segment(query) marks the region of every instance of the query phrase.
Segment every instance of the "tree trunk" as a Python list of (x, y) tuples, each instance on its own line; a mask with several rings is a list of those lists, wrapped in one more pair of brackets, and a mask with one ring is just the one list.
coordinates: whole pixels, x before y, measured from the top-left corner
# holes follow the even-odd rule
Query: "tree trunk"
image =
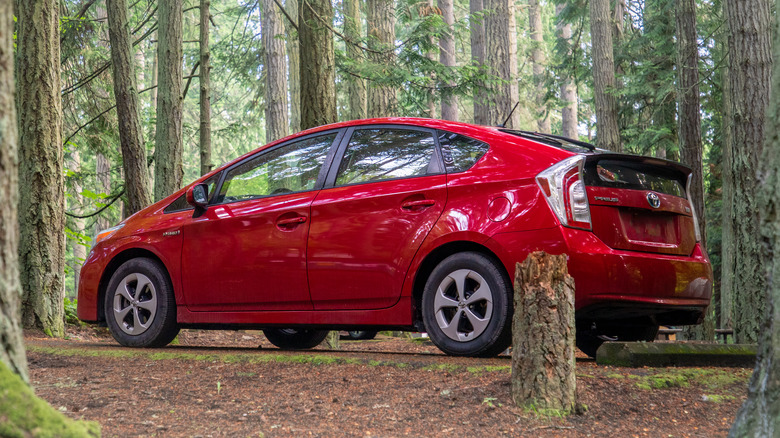
[[(469, 5), (470, 13), (469, 18), (471, 53), (471, 60), (477, 67), (485, 67), (485, 47), (484, 49), (485, 37), (483, 11), (483, 0), (470, 0)], [(475, 124), (484, 125), (489, 124), (487, 104), (487, 97), (485, 91), (485, 84), (481, 82), (477, 82), (473, 98), (473, 118)]]
[(201, 0), (200, 5), (200, 37), (199, 41), (200, 55), (199, 79), (200, 83), (200, 115), (199, 143), (200, 149), (200, 174), (203, 175), (211, 171), (214, 166), (211, 156), (212, 147), (211, 142), (211, 110), (210, 95), (211, 91), (210, 82), (210, 55), (209, 36), (210, 14), (210, 0)]
[[(286, 29), (287, 43), (286, 47), (289, 71), (288, 75), (290, 102), (290, 128), (292, 133), (300, 132), (301, 128), (301, 99), (300, 76), (300, 59), (299, 36), (298, 32), (291, 23), (287, 23)], [(287, 13), (290, 17), (299, 17), (298, 0), (286, 0), (285, 5)]]
[[(439, 40), (440, 54), (440, 61), (445, 67), (449, 67), (454, 69), (457, 65), (456, 60), (456, 52), (454, 34), (454, 24), (455, 22), (453, 0), (438, 0), (438, 6), (441, 11), (443, 20), (448, 27), (446, 31), (441, 36)], [(441, 118), (445, 120), (458, 121), (459, 119), (457, 96), (451, 95), (446, 95), (442, 97), (441, 108)]]
[[(83, 262), (86, 258), (88, 248), (79, 241), (70, 240), (72, 247), (73, 254), (76, 264), (73, 268), (74, 282), (74, 290), (77, 295), (81, 267)], [(82, 185), (79, 178), (74, 178), (72, 182), (72, 198), (74, 201), (71, 210), (78, 214), (83, 214), (82, 204), (83, 200), (81, 195), (82, 189)], [(81, 169), (81, 160), (78, 148), (75, 148), (71, 154), (71, 163), (70, 170), (77, 175)], [(81, 218), (72, 218), (73, 231), (77, 233), (85, 233), (85, 219)]]
[(576, 387), (575, 368), (575, 334), (574, 301), (575, 290), (574, 279), (567, 273), (567, 255), (550, 255), (541, 251), (530, 254), (523, 262), (516, 264), (514, 301), (512, 365), (512, 397), (517, 406), (542, 411), (553, 411), (564, 414), (574, 411)]
[(594, 95), (597, 124), (597, 143), (600, 147), (617, 152), (622, 152), (622, 145), (618, 125), (617, 100), (613, 93), (616, 85), (611, 22), (609, 0), (591, 0), (589, 4), (590, 8), (593, 71), (594, 81)]
[(126, 207), (129, 214), (135, 213), (151, 204), (145, 145), (140, 120), (135, 68), (132, 55), (128, 20), (127, 15), (128, 10), (126, 0), (107, 0), (107, 10), (114, 89), (117, 107), (117, 115), (125, 181)]
[[(723, 130), (721, 142), (722, 152), (722, 184), (721, 250), (720, 319), (720, 326), (726, 328), (733, 328), (733, 301), (735, 253), (733, 224), (734, 220), (733, 210), (734, 206), (734, 188), (732, 172), (731, 146), (732, 142), (732, 115), (729, 58), (726, 48), (726, 57), (722, 71), (723, 96), (722, 109), (723, 113), (721, 125)], [(729, 45), (726, 40), (725, 45)]]
[(0, 196), (5, 204), (0, 210), (0, 361), (28, 383), (27, 365), (20, 322), (21, 306), (21, 292), (18, 262), (19, 227), (17, 209), (19, 198), (17, 127), (14, 93), (13, 7), (11, 1), (2, 1), (0, 5)]
[[(428, 118), (436, 118), (436, 95), (442, 93), (437, 93), (435, 89), (431, 88), (427, 92)], [(429, 14), (435, 14), (436, 9), (434, 0), (427, 0)], [(426, 56), (431, 62), (432, 64), (436, 62), (435, 50), (431, 50), (427, 51)], [(436, 83), (436, 74), (432, 72), (428, 75), (432, 83)], [(430, 44), (433, 48), (436, 44), (435, 38), (432, 34), (429, 38)]]
[(155, 171), (154, 200), (158, 201), (172, 194), (181, 187), (183, 175), (182, 152), (182, 111), (183, 107), (182, 84), (182, 0), (160, 0), (158, 10), (158, 78), (159, 82), (157, 106), (157, 116), (155, 146)]
[[(105, 155), (99, 152), (96, 156), (96, 173), (97, 181), (103, 195), (106, 199), (110, 196), (111, 190), (111, 174), (110, 163)], [(111, 226), (105, 214), (101, 214), (97, 216), (96, 224), (98, 232)]]
[[(393, 0), (367, 0), (367, 34), (369, 38), (369, 47), (382, 53), (371, 53), (371, 59), (381, 71), (382, 76), (389, 76), (395, 60), (394, 46), (395, 42), (395, 10)], [(388, 117), (395, 116), (397, 111), (397, 101), (395, 86), (381, 85), (371, 80), (368, 89), (368, 117)]]
[(531, 55), (533, 78), (535, 89), (534, 96), (536, 108), (537, 131), (543, 133), (551, 133), (551, 125), (546, 106), (546, 101), (545, 97), (547, 92), (545, 77), (546, 63), (546, 56), (544, 50), (544, 46), (541, 5), (539, 0), (529, 0), (528, 4), (529, 20), (529, 30), (532, 42), (531, 51)]
[[(574, 79), (568, 74), (562, 78), (560, 88), (561, 100), (563, 104), (562, 111), (562, 128), (561, 135), (573, 139), (578, 139), (578, 97)], [(564, 23), (560, 20), (557, 25), (558, 35), (559, 39), (569, 47), (571, 46), (572, 32), (572, 27), (570, 23)], [(560, 15), (565, 5), (558, 5), (556, 8), (556, 15)], [(567, 54), (571, 55), (571, 49), (568, 49)]]
[(487, 102), (488, 124), (497, 125), (507, 120), (506, 128), (520, 128), (520, 119), (518, 111), (512, 112), (513, 107), (519, 100), (519, 93), (517, 81), (517, 45), (514, 2), (507, 0), (483, 0), (484, 14), (485, 47), (491, 48), (485, 52), (485, 61), (490, 73), (494, 78), (500, 80), (491, 84)]
[[(766, 115), (766, 137), (759, 163), (758, 179), (762, 184), (757, 190), (758, 198), (757, 202), (761, 236), (762, 251), (757, 274), (766, 279), (766, 287), (760, 291), (767, 307), (754, 309), (760, 318), (759, 327), (759, 344), (756, 367), (749, 384), (748, 397), (738, 412), (729, 437), (772, 437), (780, 434), (780, 356), (780, 304), (780, 228), (780, 98), (773, 93)], [(762, 5), (752, 5), (757, 9), (748, 9), (744, 11), (760, 15), (769, 22), (770, 4), (766, 3)], [(771, 84), (773, 90), (780, 90), (780, 71), (776, 66)], [(780, 58), (780, 35), (776, 35), (774, 43), (774, 55)], [(769, 31), (769, 28), (758, 27), (753, 29)], [(743, 11), (733, 10), (738, 13)]]
[(323, 23), (321, 19), (331, 19), (333, 15), (332, 5), (329, 0), (307, 0), (300, 5), (299, 12), (299, 21), (300, 54), (301, 66), (300, 72), (301, 94), (301, 130), (336, 122), (337, 118), (335, 86), (335, 58), (332, 34), (328, 28), (331, 23)]
[(19, 208), (20, 238), (19, 256), (23, 300), (22, 322), (25, 327), (42, 329), (47, 335), (61, 337), (64, 333), (64, 262), (65, 240), (63, 153), (61, 136), (62, 114), (60, 91), (59, 2), (52, 0), (20, 1), (16, 4), (17, 24), (17, 71), (20, 163), (19, 176), (20, 193)]
[(761, 255), (761, 247), (758, 218), (756, 214), (758, 186), (755, 173), (759, 166), (764, 135), (765, 114), (770, 94), (772, 58), (771, 47), (771, 8), (769, 0), (746, 0), (726, 3), (727, 20), (731, 36), (729, 40), (731, 95), (733, 111), (733, 129), (731, 149), (732, 175), (734, 188), (733, 199), (734, 233), (732, 237), (735, 256), (733, 291), (732, 290), (735, 340), (741, 343), (753, 343), (757, 341), (767, 306), (765, 294), (766, 286)]
[[(362, 39), (362, 20), (360, 10), (361, 0), (344, 0), (344, 34), (349, 38), (346, 42), (346, 49), (347, 57), (356, 62), (364, 58), (363, 51), (355, 44)], [(367, 110), (367, 105), (366, 82), (362, 77), (348, 77), (349, 115), (349, 119), (354, 120), (362, 119), (366, 118)]]
[(262, 39), (265, 55), (265, 62), (263, 67), (265, 71), (265, 79), (266, 105), (265, 109), (266, 135), (266, 142), (271, 142), (286, 136), (288, 132), (289, 123), (288, 118), (287, 95), (287, 77), (285, 43), (280, 37), (284, 35), (284, 30), (280, 11), (273, 0), (262, 0), (263, 21), (262, 26)]

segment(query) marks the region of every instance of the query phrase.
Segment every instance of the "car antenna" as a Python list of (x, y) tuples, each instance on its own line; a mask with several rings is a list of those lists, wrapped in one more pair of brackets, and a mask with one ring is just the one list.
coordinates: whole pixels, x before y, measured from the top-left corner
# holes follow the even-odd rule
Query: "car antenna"
[(509, 114), (504, 121), (504, 122), (498, 125), (499, 128), (505, 128), (506, 126), (506, 124), (509, 120), (517, 107), (519, 105), (519, 101), (518, 101), (509, 113)]

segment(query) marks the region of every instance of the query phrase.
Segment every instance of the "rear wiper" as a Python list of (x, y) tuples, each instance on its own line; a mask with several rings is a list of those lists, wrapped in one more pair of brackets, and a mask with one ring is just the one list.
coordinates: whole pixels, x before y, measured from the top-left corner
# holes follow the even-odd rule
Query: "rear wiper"
[(561, 136), (528, 131), (505, 129), (500, 129), (500, 131), (539, 141), (556, 146), (563, 147), (568, 143), (585, 148), (592, 152), (596, 150), (595, 146), (589, 143)]

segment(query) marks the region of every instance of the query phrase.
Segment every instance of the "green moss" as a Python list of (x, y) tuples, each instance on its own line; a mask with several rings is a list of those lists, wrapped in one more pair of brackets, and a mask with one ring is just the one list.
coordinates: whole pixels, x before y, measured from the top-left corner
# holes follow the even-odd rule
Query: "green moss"
[(623, 375), (615, 373), (610, 373), (612, 374), (608, 374), (607, 377), (613, 379), (623, 379), (627, 378)]
[(734, 384), (746, 383), (750, 376), (751, 370), (728, 370), (710, 369), (691, 368), (687, 369), (672, 369), (656, 372), (651, 372), (644, 376), (630, 375), (627, 377), (638, 380), (636, 386), (642, 389), (658, 389), (678, 387), (687, 387), (691, 385), (703, 386), (710, 390), (716, 390), (725, 388)]
[(703, 395), (702, 400), (706, 402), (721, 403), (725, 401), (735, 400), (737, 398), (736, 397), (729, 395), (721, 395), (714, 394), (710, 395)]
[(467, 367), (466, 370), (470, 373), (478, 375), (491, 372), (502, 372), (511, 371), (511, 366), (505, 365), (507, 366), (477, 366)]
[(463, 367), (457, 365), (451, 364), (434, 364), (423, 367), (423, 370), (430, 371), (440, 371), (455, 372), (459, 371), (463, 369)]
[(46, 437), (100, 437), (100, 427), (97, 423), (76, 421), (70, 419), (53, 408), (41, 399), (35, 396), (31, 388), (26, 385), (19, 377), (8, 369), (4, 363), (0, 362), (0, 436), (9, 438)]

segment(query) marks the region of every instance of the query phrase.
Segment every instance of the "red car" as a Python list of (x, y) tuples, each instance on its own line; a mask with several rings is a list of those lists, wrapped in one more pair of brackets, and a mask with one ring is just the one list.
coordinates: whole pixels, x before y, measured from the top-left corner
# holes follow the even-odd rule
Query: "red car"
[(699, 324), (711, 298), (712, 273), (709, 261), (701, 246), (697, 221), (688, 192), (691, 170), (677, 163), (653, 158), (610, 153), (578, 141), (549, 135), (428, 119), (392, 118), (345, 122), (311, 129), (272, 143), (240, 157), (100, 234), (81, 271), (77, 315), (84, 321), (105, 322), (120, 345), (140, 347), (167, 345), (181, 328), (262, 328), (270, 342), (282, 348), (310, 348), (321, 342), (328, 330), (425, 330), (440, 349), (451, 355), (492, 356), (511, 345), (512, 291), (515, 264), (536, 250), (569, 255), (569, 271), (575, 279), (578, 346), (591, 356), (605, 339), (653, 340), (659, 325)]

